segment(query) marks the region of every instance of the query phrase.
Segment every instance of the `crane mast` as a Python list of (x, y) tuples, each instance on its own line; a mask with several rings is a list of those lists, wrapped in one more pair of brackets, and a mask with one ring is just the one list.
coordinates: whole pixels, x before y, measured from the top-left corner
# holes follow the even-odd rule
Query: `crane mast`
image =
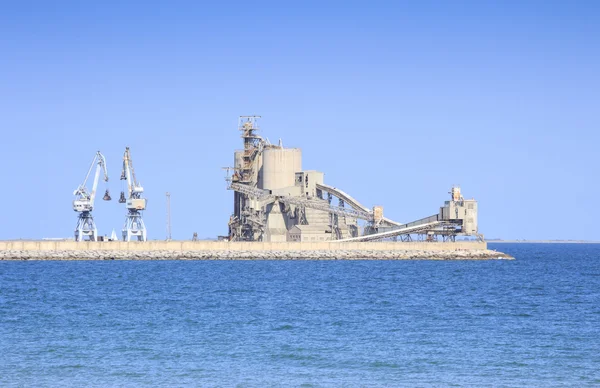
[(125, 180), (127, 184), (127, 194), (122, 190), (119, 203), (125, 203), (127, 211), (126, 220), (122, 232), (123, 241), (130, 241), (133, 239), (140, 241), (147, 241), (147, 236), (146, 229), (141, 212), (146, 209), (147, 200), (142, 197), (143, 192), (143, 188), (137, 180), (133, 166), (129, 147), (126, 147), (123, 159), (123, 166), (121, 176), (121, 180)]
[[(76, 197), (73, 203), (73, 210), (78, 213), (78, 219), (75, 231), (75, 241), (83, 241), (86, 237), (90, 241), (97, 241), (97, 229), (92, 214), (98, 184), (101, 170), (103, 171), (103, 181), (108, 182), (108, 176), (105, 157), (98, 150), (89, 168), (84, 180), (73, 193)], [(91, 192), (88, 192), (87, 183), (95, 164), (96, 168)], [(103, 199), (107, 201), (112, 199), (107, 188)]]

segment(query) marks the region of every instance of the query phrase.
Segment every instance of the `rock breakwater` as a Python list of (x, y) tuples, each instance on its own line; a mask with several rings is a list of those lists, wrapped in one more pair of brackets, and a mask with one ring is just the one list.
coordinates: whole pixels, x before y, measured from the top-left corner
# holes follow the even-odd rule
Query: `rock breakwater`
[(373, 250), (266, 250), (262, 251), (256, 250), (204, 250), (182, 251), (156, 250), (139, 250), (133, 251), (111, 250), (0, 250), (0, 260), (473, 260), (514, 259), (508, 255), (492, 250), (484, 250), (457, 250), (453, 251), (427, 250), (395, 250), (391, 251)]

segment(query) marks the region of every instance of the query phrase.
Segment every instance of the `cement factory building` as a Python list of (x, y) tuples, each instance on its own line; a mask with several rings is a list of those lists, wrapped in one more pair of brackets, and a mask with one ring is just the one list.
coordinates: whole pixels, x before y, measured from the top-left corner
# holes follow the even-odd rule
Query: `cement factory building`
[(228, 168), (228, 189), (235, 191), (233, 213), (229, 221), (229, 241), (297, 242), (348, 241), (372, 241), (390, 239), (436, 241), (439, 237), (445, 241), (453, 241), (457, 235), (478, 236), (477, 217), (477, 201), (463, 198), (458, 187), (452, 188), (450, 200), (445, 202), (437, 214), (406, 224), (393, 221), (384, 217), (382, 207), (367, 208), (346, 193), (324, 183), (324, 172), (302, 169), (302, 153), (300, 148), (284, 148), (281, 143), (277, 145), (271, 144), (257, 134), (260, 116), (242, 116), (239, 120), (239, 128), (243, 142), (243, 149), (234, 152), (234, 168)]

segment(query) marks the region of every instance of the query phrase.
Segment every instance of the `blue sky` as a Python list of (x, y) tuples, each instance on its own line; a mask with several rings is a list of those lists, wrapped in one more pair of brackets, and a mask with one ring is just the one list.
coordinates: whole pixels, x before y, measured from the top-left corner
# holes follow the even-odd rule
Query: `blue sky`
[(72, 193), (83, 178), (96, 149), (107, 156), (113, 202), (97, 202), (94, 214), (101, 233), (119, 232), (125, 218), (124, 206), (115, 201), (121, 188), (120, 167), (125, 146), (130, 146), (137, 174), (150, 202), (144, 215), (151, 239), (165, 239), (165, 191), (172, 192), (173, 237), (179, 239), (224, 235), (232, 208), (232, 194), (226, 191), (222, 166), (232, 165), (232, 152), (242, 144), (236, 127), (238, 115), (262, 114), (262, 135), (303, 149), (303, 168), (325, 171), (326, 182), (343, 189), (367, 205), (383, 205), (388, 218), (409, 221), (436, 213), (452, 184), (461, 184), (464, 195), (480, 200), (480, 231), (489, 237), (526, 238), (600, 239), (595, 223), (600, 188), (598, 152), (600, 117), (600, 6), (595, 2), (351, 2), (187, 2), (2, 2), (0, 16), (0, 169), (3, 184), (0, 193), (0, 239), (72, 236), (77, 214), (71, 209)]

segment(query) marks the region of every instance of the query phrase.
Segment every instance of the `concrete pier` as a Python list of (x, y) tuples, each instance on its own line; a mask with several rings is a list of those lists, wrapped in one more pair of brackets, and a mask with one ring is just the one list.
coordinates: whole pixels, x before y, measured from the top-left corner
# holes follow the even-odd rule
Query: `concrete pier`
[(12, 240), (14, 241), (0, 241), (0, 260), (359, 260), (363, 259), (376, 260), (465, 260), (512, 259), (509, 255), (487, 249), (486, 242), (359, 242), (347, 243), (325, 242), (239, 242), (195, 241), (100, 242), (48, 241)]

